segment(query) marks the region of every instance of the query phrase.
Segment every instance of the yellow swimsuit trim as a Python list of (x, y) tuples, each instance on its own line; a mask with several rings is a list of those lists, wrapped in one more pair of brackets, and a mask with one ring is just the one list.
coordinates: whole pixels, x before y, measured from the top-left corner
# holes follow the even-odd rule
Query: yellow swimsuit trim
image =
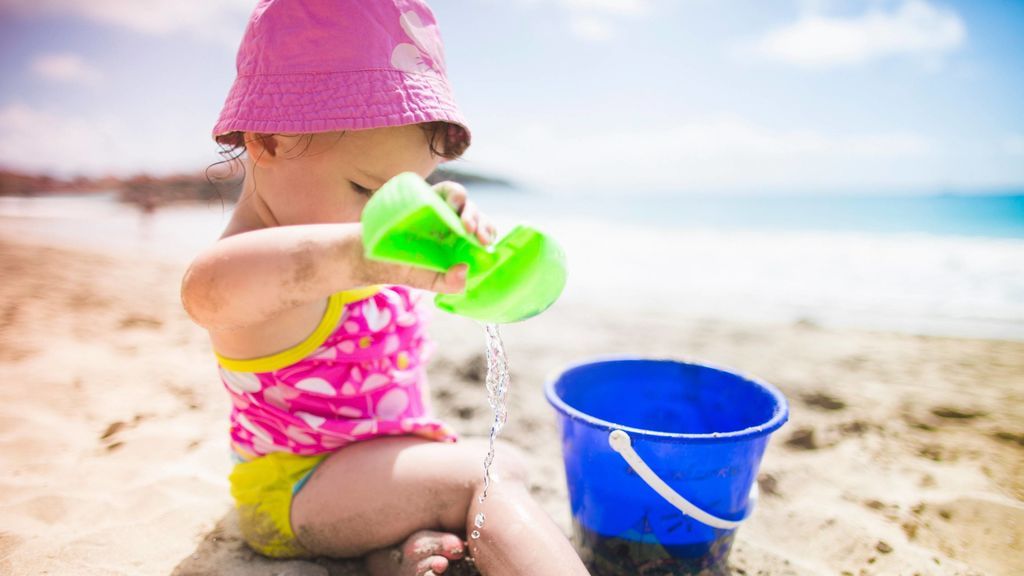
[(328, 454), (303, 456), (282, 452), (274, 452), (253, 460), (236, 464), (229, 476), (230, 487), (239, 515), (239, 528), (246, 542), (259, 553), (272, 558), (296, 558), (310, 555), (297, 540), (291, 524), (290, 513), (295, 492), (299, 485)]
[(214, 351), (220, 365), (228, 370), (253, 373), (271, 372), (295, 363), (307, 356), (323, 344), (333, 331), (342, 315), (345, 305), (368, 298), (380, 291), (381, 287), (376, 285), (335, 293), (329, 297), (327, 307), (320, 322), (314, 331), (303, 341), (287, 350), (263, 357), (251, 359), (233, 359), (224, 357)]

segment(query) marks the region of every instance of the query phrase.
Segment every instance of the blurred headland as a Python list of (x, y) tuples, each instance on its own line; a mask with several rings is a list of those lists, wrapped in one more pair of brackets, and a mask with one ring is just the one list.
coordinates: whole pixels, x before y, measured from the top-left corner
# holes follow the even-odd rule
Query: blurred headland
[[(218, 164), (201, 171), (158, 176), (144, 173), (125, 177), (116, 176), (63, 178), (48, 174), (40, 174), (0, 168), (0, 196), (35, 197), (53, 195), (85, 195), (97, 193), (115, 193), (120, 201), (150, 210), (163, 206), (193, 202), (205, 202), (216, 199), (234, 204), (240, 195), (243, 178), (242, 171)], [(433, 172), (427, 179), (432, 183), (450, 180), (466, 185), (479, 185), (510, 190), (518, 189), (514, 183), (502, 177), (443, 166)]]

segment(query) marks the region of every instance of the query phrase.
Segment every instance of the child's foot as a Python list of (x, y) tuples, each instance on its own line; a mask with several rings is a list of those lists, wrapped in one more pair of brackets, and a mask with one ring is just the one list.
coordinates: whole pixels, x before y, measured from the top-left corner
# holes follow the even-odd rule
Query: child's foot
[(434, 576), (444, 573), (449, 565), (449, 561), (461, 559), (465, 551), (465, 545), (459, 537), (453, 534), (426, 530), (422, 530), (411, 535), (400, 545), (393, 548), (375, 551), (366, 557), (366, 567), (372, 576)]

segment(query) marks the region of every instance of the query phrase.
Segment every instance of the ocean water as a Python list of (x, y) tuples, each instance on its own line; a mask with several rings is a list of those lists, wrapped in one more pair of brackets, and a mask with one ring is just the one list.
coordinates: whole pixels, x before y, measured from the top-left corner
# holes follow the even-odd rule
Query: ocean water
[(976, 195), (825, 197), (744, 197), (644, 196), (636, 194), (597, 197), (483, 194), (477, 200), (500, 218), (501, 226), (528, 221), (553, 234), (566, 248), (570, 273), (564, 298), (585, 299), (598, 306), (631, 305), (649, 315), (667, 309), (699, 317), (719, 317), (771, 322), (804, 322), (925, 334), (1024, 339), (1024, 194)]
[(724, 195), (712, 196), (663, 194), (647, 196), (626, 191), (618, 195), (582, 196), (577, 194), (547, 195), (524, 193), (503, 193), (499, 190), (484, 190), (483, 198), (502, 212), (510, 211), (519, 215), (568, 217), (670, 229), (713, 228), (723, 230), (834, 232), (852, 232), (874, 234), (916, 234), (1024, 239), (1024, 191), (1003, 194), (890, 196), (867, 195), (855, 196), (746, 196)]
[[(478, 204), (505, 230), (518, 223), (531, 223), (554, 236), (566, 250), (570, 275), (562, 301), (581, 301), (597, 307), (631, 307), (648, 314), (670, 311), (696, 317), (793, 322), (934, 334), (1024, 340), (1024, 194), (980, 196), (742, 197), (645, 196), (624, 191), (620, 196), (587, 197), (576, 195), (533, 194), (481, 188), (471, 191)], [(147, 215), (117, 202), (113, 194), (84, 197), (0, 198), (0, 234), (32, 237), (39, 241), (107, 250), (183, 262), (216, 239), (229, 218), (231, 207), (217, 203), (166, 208)]]

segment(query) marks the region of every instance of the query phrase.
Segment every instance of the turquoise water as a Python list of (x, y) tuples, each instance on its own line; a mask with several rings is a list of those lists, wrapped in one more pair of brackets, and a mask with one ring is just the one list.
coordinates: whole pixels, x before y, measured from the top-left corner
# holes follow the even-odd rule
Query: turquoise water
[[(544, 194), (500, 188), (480, 188), (472, 190), (477, 201), (495, 220), (512, 222), (524, 219), (550, 221), (572, 219), (668, 229), (709, 229), (759, 231), (858, 232), (868, 234), (921, 234), (948, 236), (1024, 239), (1024, 192), (1000, 194), (893, 196), (797, 196), (763, 197), (669, 195), (646, 196), (625, 191), (619, 196), (585, 196), (578, 194)], [(35, 198), (0, 198), (0, 216), (73, 220), (89, 220), (97, 222), (144, 220), (133, 207), (119, 204), (112, 193), (88, 197), (58, 196)], [(156, 228), (173, 222), (172, 229), (188, 230), (187, 237), (215, 238), (230, 216), (230, 207), (217, 202), (203, 206), (195, 205), (165, 209), (150, 218)]]
[(476, 195), (478, 203), (497, 218), (500, 229), (525, 221), (552, 233), (564, 246), (570, 263), (566, 297), (588, 298), (597, 305), (628, 303), (655, 315), (665, 308), (692, 315), (772, 321), (808, 321), (825, 325), (861, 327), (915, 333), (1024, 339), (1024, 194), (827, 197), (744, 197), (646, 196), (623, 192), (622, 196), (583, 197), (483, 192)]
[(669, 195), (645, 196), (624, 191), (621, 195), (596, 197), (489, 193), (481, 200), (499, 207), (511, 207), (519, 211), (601, 219), (670, 228), (708, 228), (758, 230), (813, 231), (883, 233), (921, 233), (934, 235), (1003, 238), (1024, 238), (1024, 192), (986, 195), (860, 196), (791, 196), (769, 197), (703, 196)]

